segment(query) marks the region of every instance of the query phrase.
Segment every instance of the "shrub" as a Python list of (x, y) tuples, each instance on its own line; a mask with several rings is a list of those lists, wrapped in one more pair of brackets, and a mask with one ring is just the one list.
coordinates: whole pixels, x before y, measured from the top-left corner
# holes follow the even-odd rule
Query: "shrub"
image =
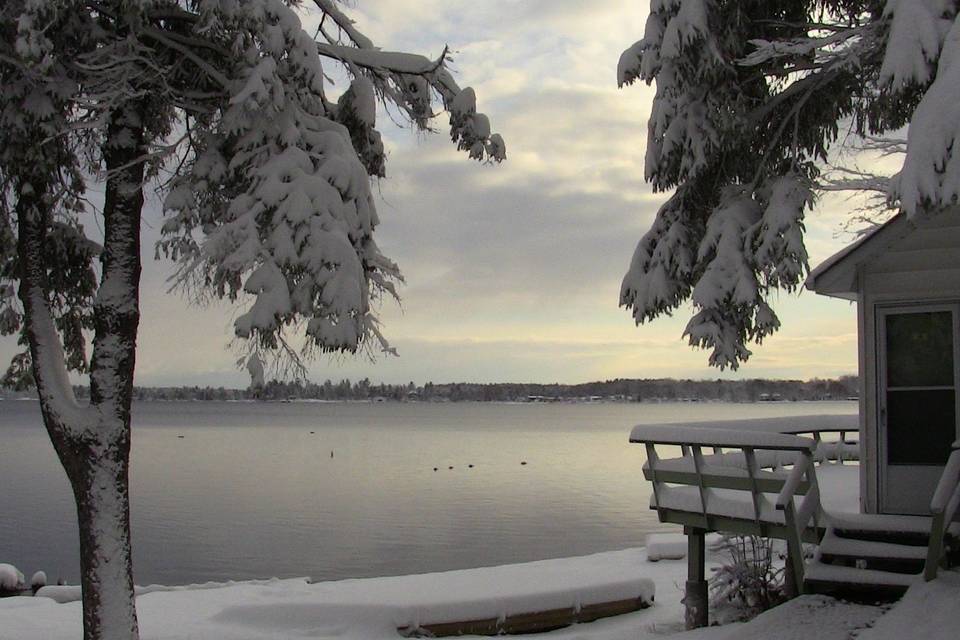
[(757, 536), (726, 535), (721, 547), (729, 556), (729, 561), (718, 567), (709, 582), (710, 604), (720, 616), (735, 620), (749, 619), (784, 601), (784, 570), (781, 564), (775, 561), (778, 555), (771, 540)]

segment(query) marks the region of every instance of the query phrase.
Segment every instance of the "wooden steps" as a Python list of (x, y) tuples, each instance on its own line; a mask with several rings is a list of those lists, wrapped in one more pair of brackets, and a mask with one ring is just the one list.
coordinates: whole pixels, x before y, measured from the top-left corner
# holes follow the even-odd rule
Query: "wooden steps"
[(861, 514), (846, 514), (832, 518), (815, 556), (805, 569), (804, 586), (806, 592), (821, 593), (858, 600), (882, 601), (898, 599), (911, 584), (921, 580), (927, 553), (931, 518), (924, 517)]
[(923, 580), (920, 574), (909, 574), (869, 569), (862, 569), (815, 562), (807, 567), (804, 580), (805, 592), (829, 595), (853, 601), (887, 602), (899, 599), (913, 583)]

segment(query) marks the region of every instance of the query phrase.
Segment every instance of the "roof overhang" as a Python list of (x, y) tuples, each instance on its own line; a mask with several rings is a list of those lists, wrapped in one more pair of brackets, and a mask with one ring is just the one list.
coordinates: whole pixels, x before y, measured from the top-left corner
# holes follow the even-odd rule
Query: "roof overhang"
[(830, 257), (809, 273), (804, 286), (819, 294), (857, 301), (859, 290), (858, 270), (861, 265), (885, 251), (896, 242), (911, 232), (915, 227), (914, 223), (905, 213), (899, 213), (889, 221), (872, 230), (847, 247)]

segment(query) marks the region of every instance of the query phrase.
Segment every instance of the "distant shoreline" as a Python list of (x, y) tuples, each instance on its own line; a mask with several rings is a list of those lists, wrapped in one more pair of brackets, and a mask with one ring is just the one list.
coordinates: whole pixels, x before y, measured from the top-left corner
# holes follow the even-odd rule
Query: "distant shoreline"
[[(312, 402), (462, 402), (577, 403), (601, 402), (727, 402), (731, 403), (856, 400), (859, 394), (857, 377), (851, 375), (833, 379), (791, 380), (748, 379), (741, 380), (637, 379), (618, 379), (575, 384), (507, 383), (413, 383), (393, 385), (372, 383), (368, 378), (354, 382), (347, 379), (335, 383), (330, 380), (319, 383), (304, 381), (285, 382), (273, 380), (262, 386), (243, 389), (205, 386), (153, 387), (135, 387), (134, 400)], [(0, 391), (0, 399), (12, 400), (36, 397), (31, 391)], [(78, 399), (88, 397), (88, 387), (74, 386)]]

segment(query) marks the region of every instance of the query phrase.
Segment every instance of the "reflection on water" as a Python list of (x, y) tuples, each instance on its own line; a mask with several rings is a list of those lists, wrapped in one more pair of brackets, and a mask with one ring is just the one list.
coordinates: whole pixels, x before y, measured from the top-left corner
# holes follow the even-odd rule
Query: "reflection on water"
[[(134, 406), (132, 483), (135, 571), (138, 583), (180, 583), (248, 578), (306, 576), (323, 579), (414, 573), (566, 556), (641, 545), (647, 532), (665, 529), (648, 508), (649, 486), (642, 478), (643, 448), (626, 443), (630, 428), (636, 423), (855, 412), (857, 403), (671, 404), (568, 404), (199, 403), (143, 403)], [(28, 575), (39, 569), (75, 582), (79, 572), (75, 514), (69, 486), (39, 420), (37, 403), (4, 401), (0, 407), (0, 562), (12, 562)]]

